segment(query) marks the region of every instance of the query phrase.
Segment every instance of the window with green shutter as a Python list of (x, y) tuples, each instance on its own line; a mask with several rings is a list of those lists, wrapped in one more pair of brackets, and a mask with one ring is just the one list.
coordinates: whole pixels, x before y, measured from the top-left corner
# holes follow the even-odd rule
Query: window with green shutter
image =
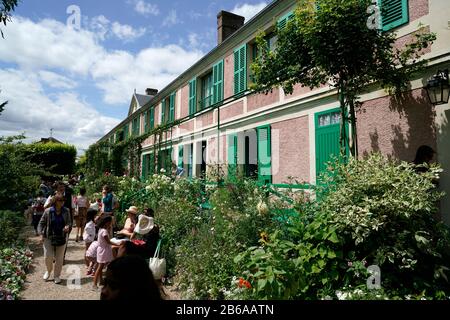
[(277, 25), (278, 29), (280, 30), (284, 29), (287, 25), (287, 23), (295, 17), (295, 13), (292, 11), (289, 12), (283, 16), (278, 20)]
[(237, 94), (244, 92), (247, 88), (247, 46), (246, 44), (239, 48), (234, 51), (234, 93)]
[(196, 77), (189, 82), (189, 114), (190, 116), (194, 115), (197, 111), (197, 101), (196, 103), (197, 97), (196, 98), (197, 92), (197, 82)]
[(214, 65), (213, 68), (213, 104), (219, 103), (219, 102), (223, 101), (224, 93), (224, 62), (222, 59), (221, 61)]
[(132, 135), (135, 136), (139, 136), (140, 130), (140, 117), (138, 117), (134, 119), (132, 123)]
[(267, 184), (272, 184), (272, 165), (271, 142), (271, 125), (267, 125), (257, 128), (257, 133), (258, 155), (258, 179), (260, 183)]
[(213, 104), (213, 72), (211, 72), (201, 78), (201, 93), (200, 108), (201, 110), (210, 106)]
[(232, 178), (236, 177), (237, 166), (238, 162), (238, 136), (237, 134), (233, 134), (228, 136), (228, 173), (230, 178)]
[(381, 22), (383, 31), (388, 31), (409, 22), (409, 17), (408, 0), (377, 0), (381, 11)]
[(173, 123), (175, 119), (175, 103), (176, 93), (172, 93), (170, 96), (169, 101), (169, 123)]

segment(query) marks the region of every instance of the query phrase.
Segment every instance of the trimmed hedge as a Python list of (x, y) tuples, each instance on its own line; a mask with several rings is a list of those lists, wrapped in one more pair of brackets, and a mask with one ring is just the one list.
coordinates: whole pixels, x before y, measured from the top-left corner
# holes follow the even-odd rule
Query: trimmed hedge
[(53, 143), (48, 143), (44, 144), (40, 143), (34, 143), (26, 146), (26, 153), (30, 161), (43, 166), (43, 168), (53, 174), (62, 175), (67, 175), (75, 173), (75, 164), (77, 152), (76, 148), (72, 145)]

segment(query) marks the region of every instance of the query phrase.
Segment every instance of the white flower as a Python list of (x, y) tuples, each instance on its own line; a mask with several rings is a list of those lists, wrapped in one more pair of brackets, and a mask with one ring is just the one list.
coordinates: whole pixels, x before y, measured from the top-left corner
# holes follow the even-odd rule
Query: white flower
[(212, 228), (211, 229), (212, 232), (216, 230), (215, 229), (214, 227)]

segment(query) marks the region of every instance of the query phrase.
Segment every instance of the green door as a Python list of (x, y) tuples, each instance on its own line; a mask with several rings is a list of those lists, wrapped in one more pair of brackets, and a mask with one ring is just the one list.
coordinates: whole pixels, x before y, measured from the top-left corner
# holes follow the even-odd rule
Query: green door
[[(332, 160), (333, 156), (337, 158), (340, 154), (340, 131), (341, 115), (340, 108), (330, 110), (315, 114), (316, 138), (316, 176), (319, 177), (321, 173), (325, 172), (327, 169), (327, 163)], [(346, 132), (348, 132), (348, 125), (346, 125)], [(348, 155), (348, 150), (345, 151)]]

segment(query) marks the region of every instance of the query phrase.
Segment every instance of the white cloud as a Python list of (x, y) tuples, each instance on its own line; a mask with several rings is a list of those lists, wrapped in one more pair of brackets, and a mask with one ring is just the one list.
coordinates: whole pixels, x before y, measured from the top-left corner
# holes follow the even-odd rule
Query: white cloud
[(177, 17), (177, 13), (176, 10), (171, 10), (164, 20), (163, 22), (163, 26), (165, 26), (169, 27), (177, 24), (180, 23)]
[(128, 3), (134, 5), (134, 10), (138, 13), (142, 15), (147, 16), (151, 15), (158, 16), (160, 13), (158, 6), (154, 4), (152, 4), (142, 0), (135, 0), (133, 1), (128, 1)]
[(89, 26), (90, 30), (91, 30), (97, 35), (100, 40), (104, 41), (109, 31), (109, 27), (110, 23), (109, 19), (102, 15), (95, 17), (91, 19)]
[(89, 24), (89, 29), (96, 35), (97, 39), (103, 41), (113, 36), (125, 42), (131, 42), (143, 36), (147, 31), (147, 29), (142, 27), (140, 28), (133, 28), (132, 26), (125, 24), (121, 24), (118, 22), (112, 22), (104, 16), (100, 15), (92, 18)]
[[(14, 22), (7, 25), (6, 38), (0, 47), (0, 61), (18, 64), (19, 69), (37, 72), (44, 70), (53, 70), (57, 69), (59, 73), (93, 79), (103, 95), (103, 100), (110, 104), (127, 104), (134, 88), (141, 88), (154, 87), (160, 90), (202, 57), (204, 53), (197, 49), (187, 50), (175, 45), (149, 47), (135, 54), (124, 51), (110, 51), (106, 49), (99, 43), (97, 35), (91, 31), (83, 30), (78, 32), (69, 28), (65, 24), (52, 20), (44, 20), (36, 23), (28, 19), (15, 17)], [(108, 19), (98, 19), (104, 22)]]
[(232, 11), (231, 12), (244, 17), (246, 22), (248, 21), (267, 6), (269, 4), (265, 2), (260, 2), (262, 3), (254, 4), (255, 5), (245, 3), (245, 4), (240, 5), (236, 5)]
[(53, 88), (68, 89), (72, 89), (76, 87), (77, 87), (77, 83), (74, 81), (66, 77), (53, 72), (47, 71), (40, 71), (39, 74), (40, 79), (48, 85)]
[(48, 137), (52, 127), (55, 139), (73, 144), (79, 149), (85, 149), (104, 135), (121, 121), (102, 115), (92, 107), (79, 99), (78, 94), (71, 92), (62, 92), (50, 97), (45, 92), (39, 80), (41, 73), (37, 74), (11, 69), (0, 70), (0, 82), (2, 86), (2, 98), (9, 101), (8, 105), (0, 118), (0, 135), (12, 135), (25, 131), (25, 135), (35, 141), (43, 137)]
[(203, 53), (199, 51), (188, 51), (176, 45), (169, 45), (167, 46), (150, 48), (143, 50), (136, 55), (123, 51), (117, 51), (109, 54), (96, 64), (92, 71), (92, 75), (97, 83), (97, 86), (109, 94), (104, 95), (105, 102), (111, 104), (125, 103), (129, 101), (131, 95), (134, 88), (142, 88), (153, 87), (159, 89), (163, 88), (202, 57)]
[(114, 35), (118, 38), (127, 42), (135, 40), (138, 38), (142, 37), (146, 32), (146, 28), (142, 28), (136, 29), (128, 25), (122, 25), (118, 22), (114, 22), (112, 25), (112, 31)]

